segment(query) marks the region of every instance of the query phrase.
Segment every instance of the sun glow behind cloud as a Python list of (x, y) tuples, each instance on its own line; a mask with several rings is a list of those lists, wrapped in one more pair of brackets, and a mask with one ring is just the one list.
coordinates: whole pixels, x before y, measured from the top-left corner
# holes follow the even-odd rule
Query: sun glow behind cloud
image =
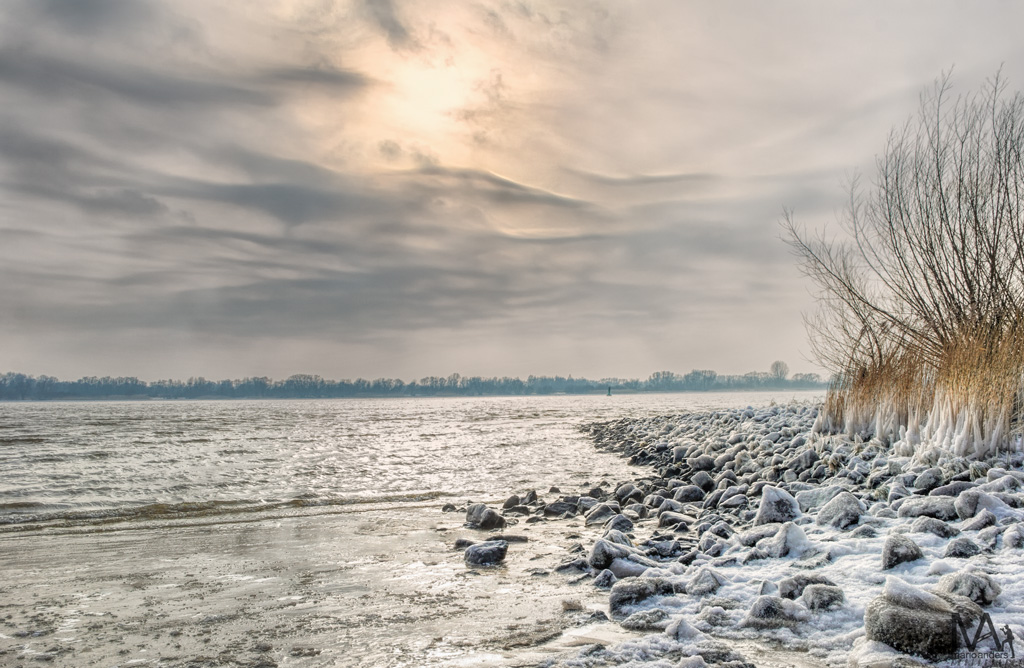
[(919, 90), (955, 61), (966, 90), (1004, 62), (1013, 87), (1024, 87), (1024, 48), (1010, 29), (1022, 11), (1008, 5), (987, 14), (938, 1), (929, 13), (887, 3), (576, 3), (491, 0), (453, 4), (410, 0), (304, 0), (253, 5), (214, 1), (28, 0), (0, 8), (0, 303), (0, 368), (61, 375), (116, 373), (161, 376), (321, 373), (327, 375), (524, 374), (643, 375), (655, 369), (749, 371), (783, 357), (798, 371), (804, 346), (800, 314), (811, 302), (778, 234), (777, 215), (787, 205), (814, 224), (832, 219), (847, 171), (869, 168), (889, 128), (913, 109)]

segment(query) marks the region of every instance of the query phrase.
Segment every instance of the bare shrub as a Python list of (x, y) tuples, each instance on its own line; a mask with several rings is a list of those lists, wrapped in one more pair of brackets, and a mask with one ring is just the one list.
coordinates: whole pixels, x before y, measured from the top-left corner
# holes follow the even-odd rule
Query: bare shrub
[(790, 210), (784, 214), (784, 227), (802, 268), (818, 288), (819, 311), (807, 319), (815, 356), (836, 375), (818, 425), (821, 431), (857, 434), (914, 448), (924, 443), (958, 455), (986, 456), (1019, 443), (1019, 418), (1024, 376), (1024, 98), (1019, 92), (1009, 97), (998, 74), (976, 94), (953, 98), (948, 74), (921, 98), (919, 115), (891, 133), (883, 154), (876, 160), (877, 180), (867, 192), (856, 179), (851, 186), (849, 202), (839, 222), (844, 237), (810, 236), (798, 227)]

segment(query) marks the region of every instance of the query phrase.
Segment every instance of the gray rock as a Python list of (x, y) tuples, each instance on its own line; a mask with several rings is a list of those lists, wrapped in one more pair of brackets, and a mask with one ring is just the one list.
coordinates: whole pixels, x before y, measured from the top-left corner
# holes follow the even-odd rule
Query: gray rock
[(977, 483), (966, 481), (953, 481), (947, 484), (942, 485), (933, 489), (928, 492), (928, 496), (948, 496), (955, 497), (965, 490), (976, 487)]
[(632, 614), (620, 623), (622, 627), (628, 630), (639, 631), (663, 630), (669, 625), (669, 616), (667, 612), (661, 609), (657, 609), (639, 611)]
[(976, 489), (969, 489), (962, 492), (956, 497), (954, 506), (956, 514), (961, 520), (966, 519), (973, 518), (977, 512), (979, 504), (984, 499), (983, 495), (988, 496), (983, 492)]
[(920, 548), (914, 541), (907, 537), (899, 534), (890, 534), (887, 538), (882, 549), (882, 570), (888, 570), (902, 563), (914, 561), (924, 557)]
[(602, 524), (615, 515), (619, 514), (620, 510), (618, 504), (600, 503), (591, 508), (585, 515), (585, 525)]
[(594, 586), (604, 589), (609, 589), (619, 580), (611, 570), (605, 569), (600, 572), (594, 579), (593, 582)]
[(508, 509), (521, 504), (520, 497), (514, 494), (505, 501), (503, 505), (503, 509)]
[(464, 559), (467, 564), (475, 566), (486, 566), (498, 564), (505, 559), (508, 547), (508, 542), (501, 540), (487, 541), (468, 546), (464, 554)]
[(944, 538), (950, 538), (960, 533), (959, 529), (953, 527), (945, 522), (931, 517), (921, 516), (914, 521), (911, 526), (911, 532), (929, 533)]
[(865, 632), (868, 640), (884, 643), (901, 652), (920, 655), (932, 661), (957, 650), (957, 638), (951, 630), (951, 614), (956, 611), (969, 627), (980, 618), (981, 610), (976, 604), (963, 597), (948, 594), (936, 595), (910, 585), (897, 578), (888, 577), (882, 594), (870, 602), (865, 611)]
[(980, 605), (985, 606), (992, 604), (1001, 592), (1001, 588), (989, 575), (982, 573), (970, 573), (962, 571), (956, 573), (952, 573), (942, 576), (934, 588), (935, 593), (941, 592), (963, 596)]
[(801, 510), (805, 512), (815, 509), (827, 503), (842, 492), (847, 491), (843, 487), (836, 485), (832, 485), (802, 491), (798, 492), (795, 497)]
[(454, 549), (464, 549), (472, 545), (476, 544), (476, 542), (470, 539), (464, 538), (457, 538), (454, 544)]
[(505, 518), (495, 511), (489, 508), (483, 503), (469, 505), (467, 511), (466, 520), (469, 525), (486, 530), (504, 527), (506, 523)]
[(897, 511), (898, 518), (913, 518), (923, 516), (931, 517), (945, 521), (954, 520), (957, 516), (954, 499), (950, 497), (940, 496), (913, 496), (902, 500)]
[(698, 471), (709, 471), (714, 469), (714, 459), (708, 455), (704, 454), (699, 456), (690, 458), (687, 462), (691, 469)]
[(976, 543), (965, 537), (961, 537), (953, 540), (948, 544), (943, 555), (944, 558), (969, 558), (981, 553), (981, 548)]
[(737, 535), (737, 539), (742, 546), (753, 547), (758, 541), (776, 534), (781, 524), (766, 524), (753, 527), (742, 532)]
[(544, 516), (549, 517), (575, 516), (577, 512), (577, 507), (576, 503), (570, 503), (562, 501), (558, 501), (553, 503), (545, 504), (543, 512)]
[(651, 577), (636, 577), (616, 582), (612, 587), (609, 596), (609, 608), (612, 613), (619, 613), (627, 606), (636, 604), (654, 596), (670, 595), (674, 593), (674, 588), (671, 582), (665, 578)]
[(998, 519), (990, 510), (984, 509), (977, 513), (974, 517), (962, 523), (960, 528), (964, 531), (978, 531), (997, 524)]
[(634, 528), (634, 523), (629, 518), (624, 515), (619, 514), (608, 520), (604, 525), (605, 529), (615, 530), (624, 533), (630, 531)]
[(763, 539), (757, 543), (756, 547), (764, 552), (771, 558), (780, 558), (788, 556), (798, 556), (802, 554), (808, 549), (809, 545), (806, 535), (800, 527), (791, 522), (787, 522), (778, 529), (774, 536)]
[(863, 509), (858, 498), (849, 492), (844, 491), (837, 495), (822, 507), (817, 516), (816, 523), (820, 525), (844, 529), (859, 522)]
[(769, 628), (792, 627), (806, 618), (806, 613), (792, 601), (773, 596), (763, 595), (755, 600), (742, 625), (757, 628)]
[(851, 538), (872, 538), (877, 536), (877, 532), (871, 525), (861, 525), (849, 534)]
[(771, 486), (764, 486), (761, 491), (760, 503), (754, 521), (754, 525), (789, 522), (800, 517), (801, 513), (798, 503), (789, 493), (782, 489)]
[(598, 539), (593, 545), (589, 555), (587, 561), (591, 567), (597, 570), (603, 570), (608, 568), (614, 559), (627, 557), (635, 551), (632, 547), (625, 545), (620, 545), (604, 539)]
[(686, 585), (685, 590), (688, 595), (699, 597), (717, 592), (720, 587), (728, 581), (725, 577), (708, 567), (705, 567), (700, 569), (696, 575)]
[(811, 585), (818, 585), (835, 586), (834, 582), (825, 576), (812, 574), (798, 574), (782, 580), (778, 583), (778, 595), (783, 598), (792, 599), (799, 598), (807, 587)]
[(933, 467), (919, 474), (914, 480), (913, 485), (916, 489), (921, 490), (929, 491), (939, 486), (943, 481), (942, 471), (938, 468)]
[(1024, 547), (1024, 525), (1020, 524), (1015, 524), (1007, 529), (1003, 534), (1003, 544), (1005, 548), (1018, 549)]
[(705, 471), (699, 471), (691, 477), (690, 482), (706, 492), (711, 491), (714, 487), (714, 481), (710, 474)]
[(814, 611), (831, 610), (840, 608), (846, 599), (842, 590), (836, 586), (824, 584), (811, 584), (806, 587), (802, 594), (802, 600), (807, 608)]
[(660, 527), (666, 527), (687, 528), (689, 525), (689, 517), (680, 513), (668, 511), (663, 513), (659, 516), (658, 525)]
[(673, 494), (673, 500), (684, 503), (689, 502), (698, 502), (703, 500), (705, 496), (705, 491), (698, 486), (692, 484), (677, 488)]

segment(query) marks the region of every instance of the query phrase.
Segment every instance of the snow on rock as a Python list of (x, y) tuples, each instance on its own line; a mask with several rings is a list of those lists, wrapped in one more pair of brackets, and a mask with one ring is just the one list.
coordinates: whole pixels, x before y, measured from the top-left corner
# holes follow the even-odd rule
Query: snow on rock
[(754, 521), (754, 525), (782, 522), (788, 522), (801, 517), (801, 511), (798, 503), (795, 498), (783, 489), (767, 485), (762, 488), (761, 500)]

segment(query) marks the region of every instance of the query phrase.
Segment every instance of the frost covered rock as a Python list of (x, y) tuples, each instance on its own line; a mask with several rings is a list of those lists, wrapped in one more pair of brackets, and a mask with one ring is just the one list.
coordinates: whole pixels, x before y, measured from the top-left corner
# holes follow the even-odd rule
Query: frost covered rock
[(1020, 524), (1017, 524), (1007, 529), (1003, 534), (1003, 544), (1005, 548), (1018, 549), (1024, 546), (1024, 525)]
[(981, 511), (987, 509), (999, 518), (1017, 514), (1005, 502), (993, 495), (976, 488), (963, 491), (957, 496), (954, 503), (955, 511), (958, 517), (963, 520), (972, 518)]
[(859, 522), (863, 509), (861, 502), (852, 493), (844, 491), (840, 493), (824, 505), (818, 513), (816, 521), (817, 525), (828, 526), (843, 529)]
[(842, 606), (845, 600), (844, 592), (839, 587), (825, 584), (810, 584), (804, 589), (801, 597), (804, 604), (809, 610), (816, 611), (824, 611), (837, 609)]
[(954, 540), (949, 543), (946, 548), (943, 555), (944, 558), (969, 558), (981, 553), (981, 548), (967, 537), (962, 537)]
[(742, 546), (752, 547), (759, 541), (765, 538), (775, 535), (781, 525), (772, 523), (753, 527), (737, 534), (736, 538)]
[(982, 573), (960, 572), (944, 575), (934, 587), (933, 591), (963, 596), (982, 606), (990, 605), (1002, 591), (1000, 587), (989, 575)]
[(612, 587), (618, 579), (611, 570), (606, 569), (603, 570), (594, 578), (593, 583), (596, 588), (608, 589)]
[(794, 497), (784, 490), (767, 485), (762, 488), (760, 503), (754, 521), (755, 525), (774, 523), (788, 522), (800, 517), (801, 513), (799, 505)]
[(494, 510), (481, 503), (467, 506), (466, 522), (471, 526), (487, 530), (495, 528), (501, 528), (505, 526), (506, 522), (504, 517)]
[(673, 500), (680, 502), (698, 502), (703, 500), (705, 496), (704, 489), (694, 484), (677, 487), (673, 494)]
[(795, 497), (801, 510), (806, 512), (822, 506), (830, 501), (835, 497), (846, 490), (842, 486), (830, 485), (802, 491), (798, 492)]
[(807, 612), (792, 601), (774, 596), (759, 596), (754, 602), (749, 612), (743, 621), (742, 625), (758, 628), (777, 628), (786, 626), (790, 627), (794, 626), (799, 622), (807, 619)]
[(899, 534), (890, 534), (887, 538), (882, 549), (882, 569), (887, 570), (893, 568), (899, 564), (914, 561), (924, 557), (920, 548), (914, 541), (907, 537)]
[(601, 524), (618, 514), (620, 511), (618, 504), (600, 503), (592, 507), (585, 515), (585, 525)]
[(947, 521), (957, 519), (957, 513), (954, 499), (950, 497), (938, 496), (914, 496), (902, 500), (897, 512), (898, 517), (909, 518), (925, 516)]
[(669, 625), (669, 616), (667, 612), (661, 609), (654, 609), (650, 610), (639, 611), (630, 615), (619, 624), (624, 628), (635, 631), (642, 631), (663, 630)]
[(825, 576), (813, 574), (799, 574), (784, 579), (778, 583), (778, 593), (780, 597), (791, 599), (799, 598), (803, 593), (806, 587), (813, 585), (835, 586), (834, 582)]
[(636, 577), (617, 582), (613, 585), (609, 597), (609, 608), (612, 613), (619, 613), (625, 606), (633, 605), (655, 596), (662, 596), (674, 593), (674, 588), (671, 582), (665, 578), (651, 577)]
[(760, 540), (756, 546), (771, 558), (780, 558), (788, 556), (800, 556), (810, 548), (811, 544), (803, 530), (792, 522), (787, 522), (779, 528), (777, 532), (771, 537)]
[(604, 525), (604, 528), (614, 530), (621, 532), (626, 532), (631, 531), (634, 527), (632, 520), (622, 514), (618, 514), (609, 519)]
[(968, 625), (980, 618), (981, 609), (968, 600), (960, 597), (943, 598), (913, 586), (894, 576), (888, 576), (882, 594), (870, 602), (865, 611), (864, 617), (866, 638), (870, 641), (883, 643), (899, 651), (918, 655), (931, 659), (954, 652), (957, 647), (957, 638), (951, 631), (951, 613), (957, 611)]
[(666, 511), (659, 516), (658, 525), (660, 527), (671, 527), (679, 529), (684, 529), (688, 527), (691, 518), (678, 512)]
[(914, 488), (919, 490), (930, 491), (943, 483), (943, 475), (941, 469), (934, 467), (926, 470), (920, 474), (914, 479), (913, 484)]
[(987, 509), (983, 509), (972, 518), (962, 523), (960, 528), (964, 531), (979, 531), (988, 527), (995, 525), (998, 521), (995, 515)]
[(505, 559), (508, 547), (508, 543), (503, 540), (494, 540), (477, 543), (468, 547), (465, 551), (464, 555), (464, 559), (467, 564), (475, 566), (486, 566), (498, 564)]
[(696, 457), (690, 458), (687, 462), (691, 469), (698, 471), (709, 471), (714, 469), (714, 459), (708, 455), (704, 454)]
[(950, 538), (960, 533), (960, 531), (943, 521), (931, 517), (921, 516), (912, 523), (910, 531), (922, 533), (929, 533), (944, 538)]
[(725, 577), (708, 567), (704, 567), (699, 570), (695, 577), (686, 584), (686, 593), (690, 595), (699, 597), (714, 593), (724, 584), (728, 581)]
[(670, 623), (665, 630), (666, 635), (681, 642), (687, 642), (698, 641), (707, 637), (704, 634), (686, 621), (685, 618), (680, 618)]
[(715, 488), (713, 479), (709, 473), (705, 471), (699, 471), (691, 477), (690, 482), (703, 490), (704, 492), (708, 492)]
[(607, 569), (613, 560), (617, 558), (625, 558), (636, 551), (630, 546), (618, 544), (606, 539), (598, 539), (593, 545), (587, 560), (590, 566), (595, 569), (600, 570)]

